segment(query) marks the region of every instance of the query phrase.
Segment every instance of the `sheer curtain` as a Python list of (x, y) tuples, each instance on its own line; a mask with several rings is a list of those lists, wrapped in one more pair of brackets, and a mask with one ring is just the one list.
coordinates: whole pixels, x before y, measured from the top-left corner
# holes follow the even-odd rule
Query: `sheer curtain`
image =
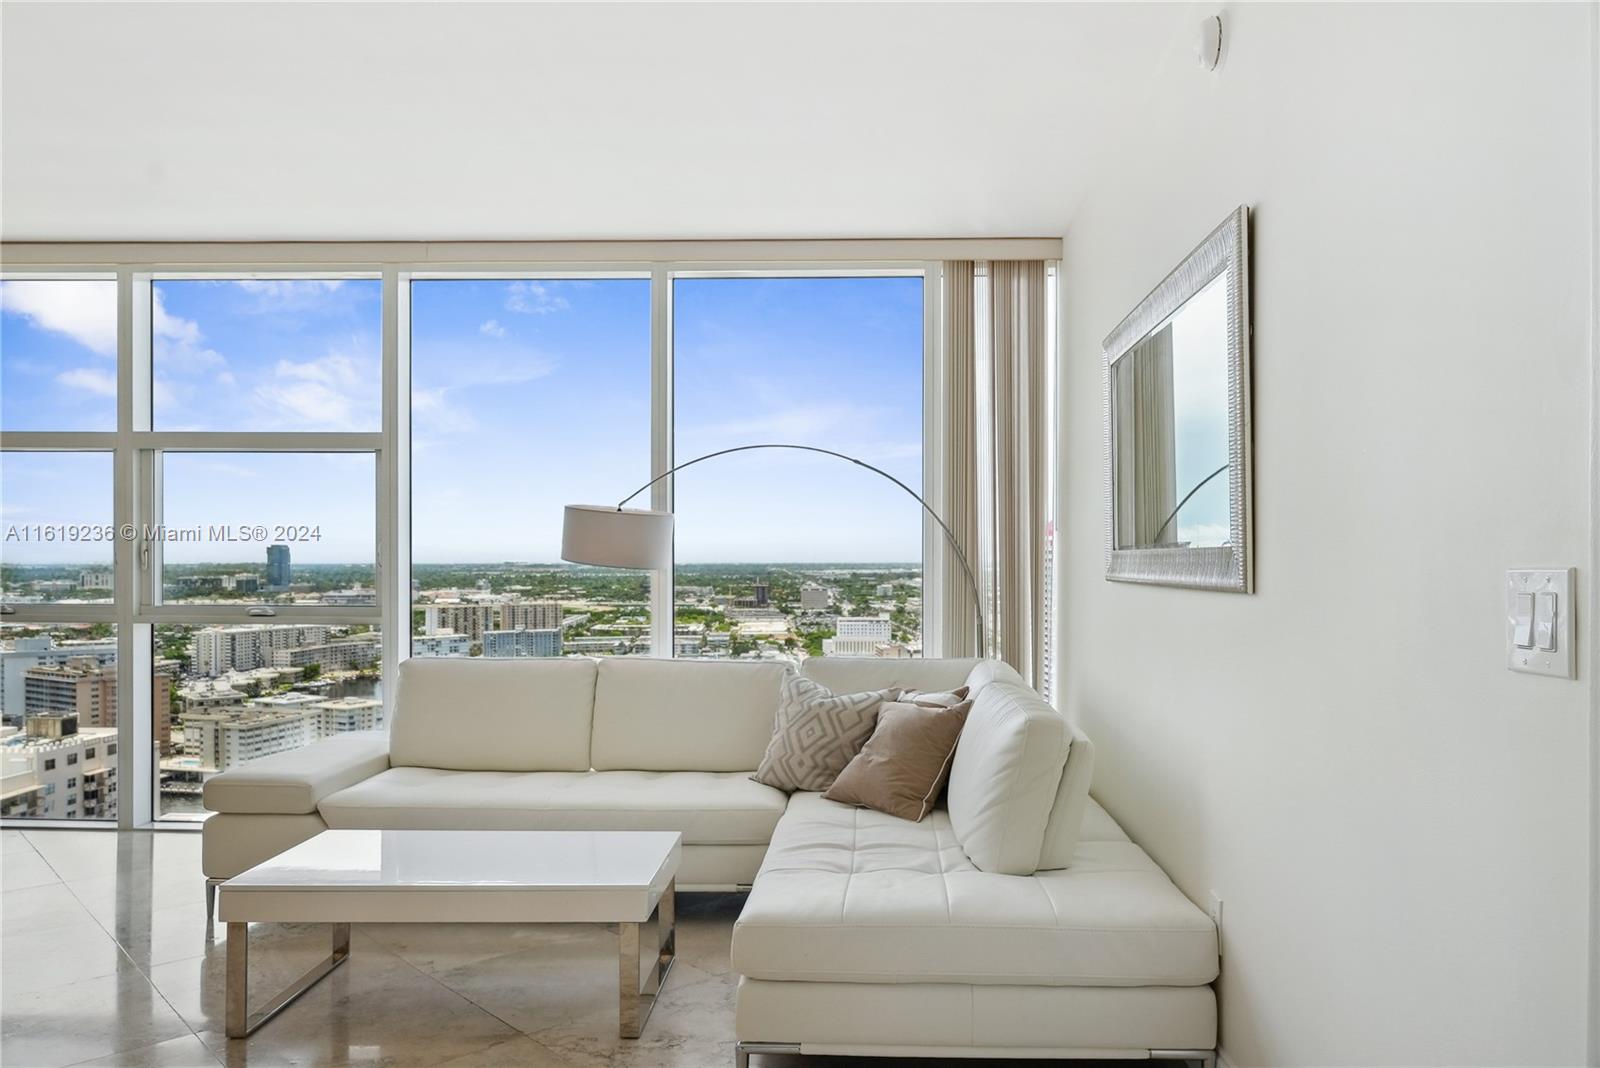
[(965, 579), (948, 548), (940, 547), (940, 618), (943, 655), (993, 654), (1013, 665), (1032, 685), (1041, 685), (1044, 667), (1044, 610), (1046, 591), (1048, 393), (1048, 273), (1045, 261), (993, 261), (987, 264), (987, 284), (973, 284), (978, 265), (964, 261), (945, 263), (941, 313), (943, 340), (941, 505), (979, 577), (989, 648), (976, 651)]

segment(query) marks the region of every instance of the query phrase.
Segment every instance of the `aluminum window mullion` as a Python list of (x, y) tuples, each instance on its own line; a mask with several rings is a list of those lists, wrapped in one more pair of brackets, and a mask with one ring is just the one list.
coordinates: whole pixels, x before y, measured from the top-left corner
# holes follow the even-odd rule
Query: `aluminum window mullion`
[[(945, 453), (942, 413), (944, 401), (944, 353), (942, 333), (942, 263), (931, 260), (923, 266), (923, 405), (922, 490), (924, 498), (941, 517), (950, 514), (945, 495), (944, 465)], [(923, 585), (921, 631), (924, 657), (945, 655), (947, 647), (941, 612), (932, 611), (932, 605), (943, 603), (945, 569), (940, 563), (950, 549), (939, 526), (923, 511), (922, 562)]]
[(212, 603), (153, 606), (145, 608), (136, 615), (136, 622), (151, 624), (183, 624), (206, 625), (289, 623), (305, 625), (380, 625), (383, 621), (380, 605), (341, 606), (337, 607), (273, 605), (249, 607), (266, 607), (272, 610), (271, 616), (248, 616), (243, 602), (237, 605)]
[[(651, 275), (651, 474), (671, 470), (674, 462), (674, 379), (672, 341), (672, 281), (675, 274), (669, 264), (657, 264)], [(676, 655), (675, 628), (675, 547), (672, 566), (653, 573), (651, 587), (652, 656), (671, 658)], [(651, 487), (650, 508), (669, 512), (674, 510), (674, 478), (668, 477)]]
[(136, 527), (140, 513), (138, 460), (132, 438), (138, 422), (137, 396), (148, 396), (149, 363), (136, 357), (149, 348), (137, 342), (136, 301), (137, 276), (129, 268), (117, 271), (117, 442), (114, 455), (113, 520), (119, 534), (114, 547), (114, 583), (117, 621), (117, 824), (122, 830), (149, 824), (155, 785), (149, 747), (140, 740), (153, 740), (151, 697), (148, 685), (140, 687), (139, 678), (148, 679), (151, 667), (147, 660), (141, 673), (136, 667), (140, 649), (149, 650), (148, 637), (141, 643), (136, 621), (141, 574), (138, 568), (138, 542), (121, 534)]
[(259, 452), (282, 453), (305, 452), (376, 452), (386, 444), (382, 432), (238, 432), (138, 431), (133, 434), (133, 443), (137, 448), (179, 452)]
[(399, 663), (410, 655), (411, 618), (410, 501), (410, 414), (409, 277), (392, 268), (383, 271), (382, 320), (382, 445), (377, 466), (377, 492), (378, 552), (374, 585), (381, 630), (381, 681), (386, 705), (384, 722), (389, 722)]
[(123, 440), (116, 431), (101, 432), (97, 431), (0, 431), (0, 450), (17, 452), (32, 451), (114, 451)]

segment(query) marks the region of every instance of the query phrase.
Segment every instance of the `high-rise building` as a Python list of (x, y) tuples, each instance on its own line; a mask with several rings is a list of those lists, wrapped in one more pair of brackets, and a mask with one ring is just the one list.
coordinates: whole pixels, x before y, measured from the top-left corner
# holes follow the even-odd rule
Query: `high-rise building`
[[(102, 664), (91, 656), (80, 656), (61, 664), (35, 666), (24, 671), (24, 706), (26, 716), (71, 714), (82, 728), (115, 728), (117, 721), (118, 670), (116, 664)], [(176, 662), (164, 659), (156, 661), (152, 678), (152, 705), (156, 740), (162, 753), (171, 752), (171, 702), (172, 686), (177, 667)]]
[(470, 641), (480, 640), (485, 632), (493, 630), (537, 630), (560, 629), (563, 617), (561, 605), (555, 601), (511, 601), (502, 603), (468, 603), (427, 605), (424, 610), (424, 634), (431, 635), (447, 632), (464, 636)]
[(76, 716), (69, 713), (27, 717), (26, 728), (0, 727), (0, 817), (61, 818), (110, 818), (116, 815), (116, 728), (79, 728)]
[(381, 699), (353, 697), (326, 699), (303, 693), (289, 693), (251, 700), (244, 706), (185, 714), (183, 721), (184, 753), (197, 773), (221, 772), (241, 763), (277, 753), (297, 749), (333, 735), (350, 731), (381, 729), (384, 723)]
[(753, 593), (754, 607), (763, 608), (768, 606), (770, 595), (770, 584), (764, 581), (756, 581), (753, 586)]
[(325, 625), (279, 624), (261, 624), (208, 627), (196, 632), (193, 639), (193, 665), (196, 674), (212, 677), (231, 671), (250, 671), (258, 668), (275, 666), (274, 655), (277, 651), (326, 643), (331, 629)]
[(803, 611), (818, 611), (826, 609), (831, 602), (831, 594), (828, 588), (813, 582), (807, 582), (801, 587), (800, 596), (800, 606)]
[(346, 697), (322, 701), (313, 707), (319, 719), (319, 735), (324, 738), (340, 733), (382, 728), (383, 722), (383, 712), (382, 701), (376, 698)]
[(470, 654), (471, 640), (465, 635), (460, 635), (450, 632), (428, 635), (413, 635), (412, 640), (412, 656), (417, 657), (464, 657)]
[(303, 747), (319, 740), (320, 716), (307, 708), (297, 706), (257, 705), (253, 703), (242, 712), (210, 712), (184, 716), (184, 749), (187, 755), (197, 758), (200, 768), (205, 771), (221, 771), (247, 761)]
[(273, 544), (267, 548), (267, 583), (269, 588), (286, 589), (291, 585), (292, 579), (290, 547), (286, 544)]
[(563, 651), (562, 635), (560, 629), (518, 629), (487, 631), (482, 635), (483, 657), (560, 657)]
[(43, 665), (58, 665), (79, 657), (93, 657), (98, 664), (109, 665), (116, 663), (116, 642), (110, 639), (59, 644), (49, 635), (16, 638), (0, 649), (0, 708), (5, 721), (20, 726), (24, 717), (25, 684), (24, 675), (28, 669)]
[(444, 632), (465, 636), (469, 641), (476, 641), (480, 639), (484, 631), (494, 629), (494, 604), (467, 603), (463, 604), (439, 604), (426, 606), (424, 612), (424, 634), (436, 634)]
[(101, 666), (93, 657), (79, 657), (61, 664), (36, 666), (24, 672), (24, 710), (26, 716), (71, 713), (83, 727), (115, 727), (117, 704), (117, 677), (115, 664)]
[(79, 573), (79, 588), (89, 590), (112, 590), (114, 586), (114, 572), (107, 570), (86, 570)]
[(497, 621), (499, 630), (560, 630), (562, 623), (562, 607), (558, 601), (519, 601), (505, 603), (498, 606)]
[(869, 657), (879, 655), (879, 648), (891, 641), (891, 621), (885, 618), (842, 618), (838, 620), (835, 638), (824, 640), (824, 655), (843, 657)]
[(381, 657), (381, 638), (376, 632), (335, 639), (319, 644), (294, 646), (275, 650), (272, 655), (274, 668), (304, 668), (315, 664), (323, 672), (345, 671), (366, 667), (378, 662)]

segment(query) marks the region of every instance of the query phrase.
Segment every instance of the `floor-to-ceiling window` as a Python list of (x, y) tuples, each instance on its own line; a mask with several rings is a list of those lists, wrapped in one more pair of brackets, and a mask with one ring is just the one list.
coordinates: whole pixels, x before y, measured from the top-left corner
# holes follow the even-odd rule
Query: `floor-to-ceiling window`
[[(676, 551), (675, 647), (678, 655), (723, 657), (832, 655), (911, 656), (922, 654), (923, 514), (918, 502), (883, 476), (827, 454), (784, 449), (759, 449), (718, 457), (675, 475)], [(754, 444), (795, 444), (837, 452), (880, 468), (920, 493), (922, 489), (924, 357), (924, 281), (920, 274), (679, 276), (672, 289), (675, 461)]]
[(651, 573), (563, 565), (560, 555), (564, 505), (615, 501), (649, 479), (651, 470), (651, 280), (644, 277), (434, 278), (410, 282), (412, 655), (513, 657), (650, 654)]
[[(377, 277), (234, 277), (219, 275), (135, 278), (136, 332), (135, 382), (143, 379), (148, 351), (148, 435), (136, 434), (139, 487), (139, 613), (153, 622), (150, 644), (151, 744), (156, 817), (201, 817), (200, 791), (206, 777), (257, 758), (302, 747), (340, 732), (383, 726), (377, 568), (377, 505), (382, 404), (381, 373), (382, 287)], [(133, 425), (140, 431), (145, 415), (141, 396)]]
[(780, 449), (737, 453), (691, 467), (631, 502), (675, 510), (675, 567), (651, 573), (573, 566), (559, 559), (563, 505), (615, 503), (673, 465), (708, 452), (753, 444), (800, 444), (856, 458), (923, 492), (935, 287), (922, 261), (836, 266), (653, 262), (447, 271), (394, 262), (272, 269), (248, 261), (178, 266), (147, 264), (10, 273), (0, 283), (0, 747), (4, 760), (3, 816), (49, 819), (198, 820), (203, 782), (216, 772), (346, 731), (385, 726), (384, 683), (403, 656), (655, 655), (731, 658), (922, 654), (926, 522), (916, 501), (881, 476), (833, 456)]
[(0, 427), (8, 446), (0, 455), (0, 659), (0, 818), (107, 820), (116, 818), (118, 803), (118, 667), (114, 573), (114, 438), (117, 427), (117, 283), (111, 278), (66, 276), (0, 281)]

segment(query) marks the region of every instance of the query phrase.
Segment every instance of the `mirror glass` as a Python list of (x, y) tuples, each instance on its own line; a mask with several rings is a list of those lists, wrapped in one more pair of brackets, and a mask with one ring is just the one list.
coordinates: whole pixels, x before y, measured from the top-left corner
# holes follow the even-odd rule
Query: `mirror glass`
[(1110, 367), (1114, 461), (1114, 536), (1117, 549), (1227, 546), (1230, 540), (1230, 517), (1227, 269), (1223, 271), (1121, 355)]

